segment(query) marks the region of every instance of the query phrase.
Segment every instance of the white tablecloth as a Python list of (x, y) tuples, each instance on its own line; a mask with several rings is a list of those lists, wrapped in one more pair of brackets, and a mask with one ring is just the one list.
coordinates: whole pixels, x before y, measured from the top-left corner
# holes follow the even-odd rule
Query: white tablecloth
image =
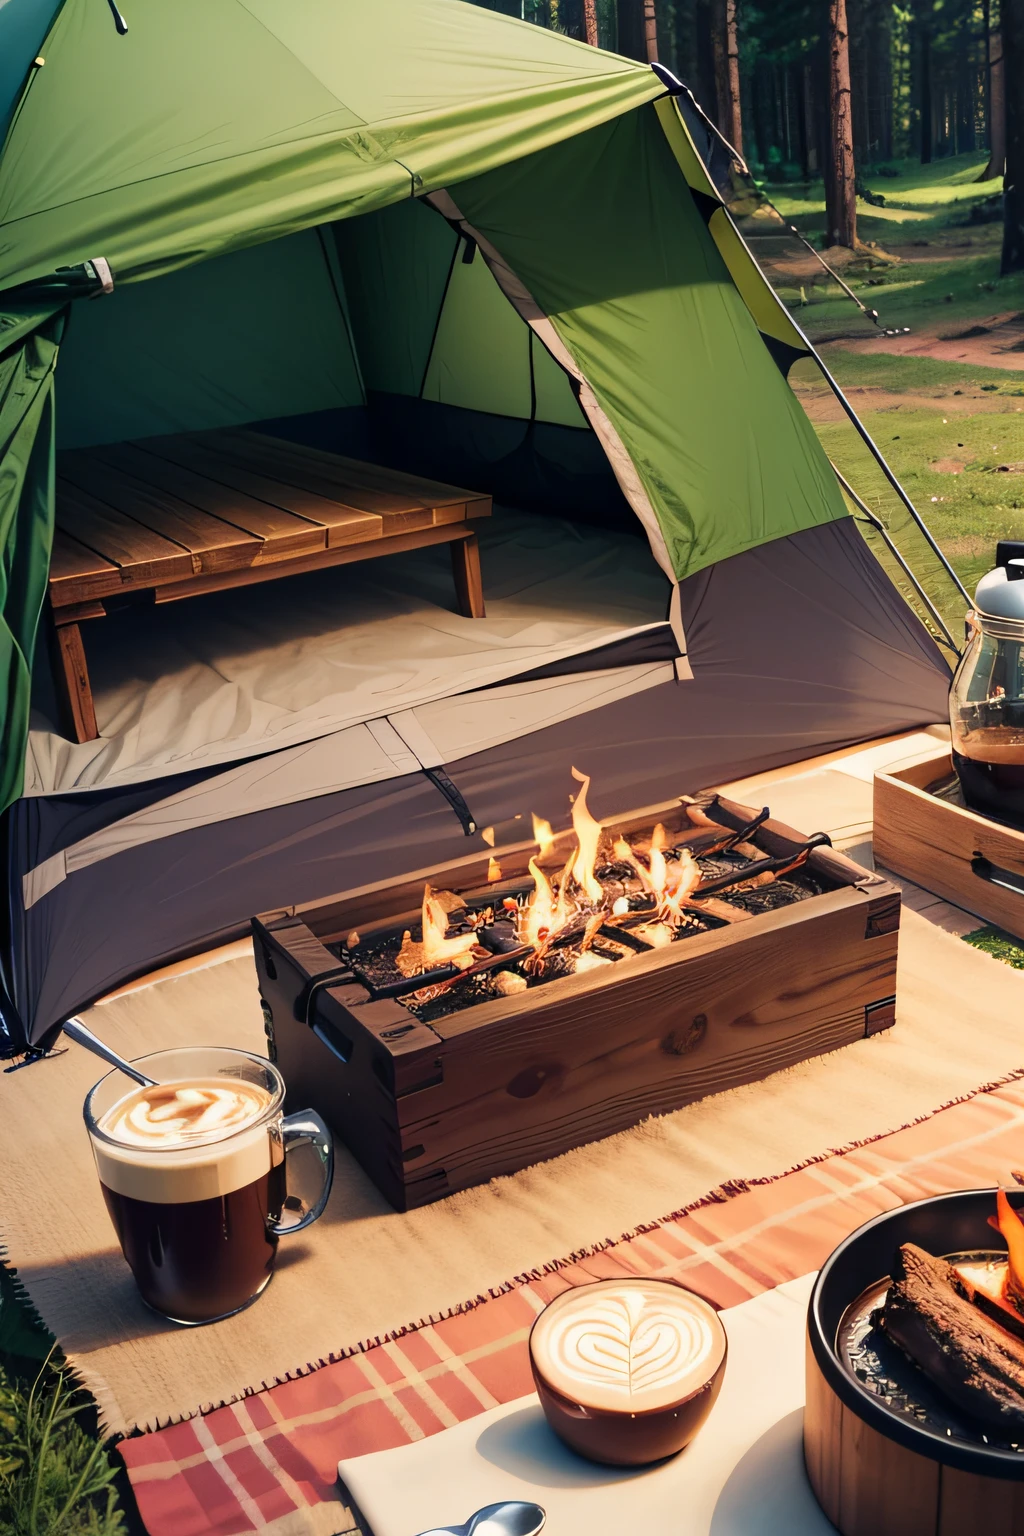
[(479, 1507), (504, 1499), (532, 1500), (547, 1510), (546, 1536), (707, 1536), (834, 1536), (834, 1529), (817, 1506), (803, 1470), (802, 1444), (806, 1307), (814, 1276), (810, 1274), (721, 1313), (730, 1346), (723, 1389), (707, 1424), (684, 1453), (654, 1468), (634, 1472), (591, 1465), (565, 1448), (547, 1426), (535, 1395), (525, 1397), (413, 1444), (340, 1462), (338, 1475), (376, 1536), (414, 1536), (432, 1526), (462, 1523)]

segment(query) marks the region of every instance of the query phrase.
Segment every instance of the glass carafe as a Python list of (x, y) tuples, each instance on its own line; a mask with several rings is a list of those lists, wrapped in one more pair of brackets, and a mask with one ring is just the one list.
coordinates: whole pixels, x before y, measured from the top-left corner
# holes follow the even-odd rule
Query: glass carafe
[(967, 806), (980, 813), (1024, 828), (1024, 620), (996, 617), (975, 610), (968, 615), (968, 640), (951, 686), (950, 703), (953, 760)]

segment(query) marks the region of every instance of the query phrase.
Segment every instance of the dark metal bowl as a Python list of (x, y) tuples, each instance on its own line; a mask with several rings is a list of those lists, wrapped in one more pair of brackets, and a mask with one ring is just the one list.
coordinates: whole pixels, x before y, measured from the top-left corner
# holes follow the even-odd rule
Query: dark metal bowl
[[(837, 1333), (846, 1310), (864, 1292), (891, 1273), (895, 1253), (901, 1244), (911, 1242), (933, 1254), (944, 1255), (1005, 1248), (1001, 1238), (988, 1224), (988, 1217), (996, 1212), (995, 1189), (956, 1192), (912, 1203), (868, 1221), (835, 1250), (820, 1271), (811, 1296), (808, 1314), (808, 1333), (814, 1356), (826, 1382), (851, 1412), (883, 1435), (916, 1453), (976, 1475), (1024, 1481), (1024, 1453), (998, 1447), (949, 1438), (945, 1433), (893, 1409), (852, 1374), (837, 1351)], [(1014, 1208), (1024, 1208), (1024, 1189), (1008, 1194)]]

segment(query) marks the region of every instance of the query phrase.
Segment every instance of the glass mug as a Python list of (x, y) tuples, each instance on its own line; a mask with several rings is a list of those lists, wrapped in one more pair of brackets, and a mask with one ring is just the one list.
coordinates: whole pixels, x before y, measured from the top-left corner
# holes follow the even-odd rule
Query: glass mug
[[(124, 1254), (144, 1301), (153, 1310), (177, 1324), (195, 1325), (225, 1318), (253, 1303), (271, 1279), (279, 1237), (304, 1229), (319, 1217), (326, 1205), (333, 1177), (333, 1138), (321, 1118), (311, 1110), (283, 1116), (284, 1082), (276, 1067), (265, 1058), (229, 1048), (198, 1047), (161, 1050), (132, 1063), (157, 1084), (196, 1085), (198, 1099), (204, 1089), (240, 1084), (239, 1095), (258, 1108), (236, 1128), (196, 1129), (151, 1146), (109, 1113), (124, 1100), (146, 1101), (146, 1090), (135, 1087), (116, 1069), (93, 1086), (85, 1101), (84, 1116), (106, 1204)], [(319, 1191), (310, 1205), (287, 1192), (286, 1163), (292, 1151), (307, 1146), (318, 1170)], [(286, 1209), (299, 1212), (293, 1221), (281, 1220)]]

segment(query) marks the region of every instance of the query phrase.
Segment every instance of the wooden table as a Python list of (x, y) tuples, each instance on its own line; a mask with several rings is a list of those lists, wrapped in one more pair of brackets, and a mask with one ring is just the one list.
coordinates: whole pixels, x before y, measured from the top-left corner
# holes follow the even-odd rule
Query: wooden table
[(98, 732), (80, 624), (136, 601), (161, 603), (439, 543), (449, 543), (459, 612), (470, 618), (485, 616), (477, 539), (471, 520), (490, 515), (490, 497), (240, 428), (171, 436), (60, 453), (57, 463), (56, 527), (49, 579), (57, 685), (65, 732), (79, 742), (96, 739)]

